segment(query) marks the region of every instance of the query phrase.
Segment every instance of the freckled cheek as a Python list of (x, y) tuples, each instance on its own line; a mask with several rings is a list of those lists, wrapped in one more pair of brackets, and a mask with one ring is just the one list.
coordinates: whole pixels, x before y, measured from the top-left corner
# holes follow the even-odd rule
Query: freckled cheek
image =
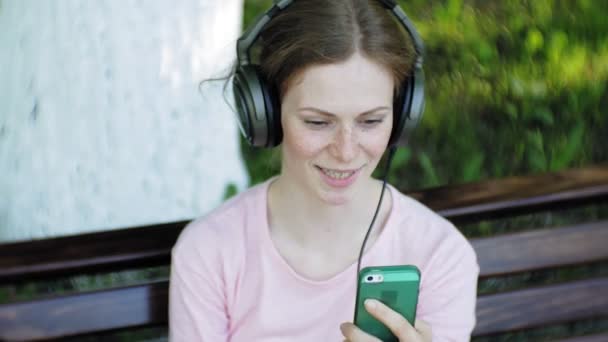
[(291, 130), (287, 129), (284, 133), (284, 146), (289, 152), (302, 158), (313, 157), (322, 151), (327, 145), (326, 141), (327, 139), (322, 133), (308, 132), (301, 130)]
[(385, 151), (387, 147), (388, 141), (390, 137), (391, 132), (390, 128), (393, 127), (389, 125), (373, 132), (362, 132), (360, 139), (360, 144), (367, 153), (369, 155), (375, 158), (380, 158)]
[(377, 135), (375, 136), (366, 137), (364, 141), (361, 141), (361, 146), (366, 150), (367, 154), (374, 158), (380, 158), (386, 149), (389, 137), (386, 137), (382, 135)]

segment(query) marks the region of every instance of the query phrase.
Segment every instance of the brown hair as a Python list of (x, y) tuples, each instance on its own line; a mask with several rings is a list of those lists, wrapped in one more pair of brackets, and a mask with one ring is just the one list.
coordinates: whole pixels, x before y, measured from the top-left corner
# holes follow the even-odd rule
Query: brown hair
[(378, 0), (295, 0), (288, 7), (280, 12), (266, 25), (259, 38), (260, 51), (258, 63), (264, 76), (276, 86), (281, 98), (292, 79), (309, 66), (335, 63), (345, 61), (356, 52), (387, 68), (393, 76), (396, 94), (400, 89), (400, 85), (412, 71), (415, 57), (415, 51), (411, 39), (394, 17)]

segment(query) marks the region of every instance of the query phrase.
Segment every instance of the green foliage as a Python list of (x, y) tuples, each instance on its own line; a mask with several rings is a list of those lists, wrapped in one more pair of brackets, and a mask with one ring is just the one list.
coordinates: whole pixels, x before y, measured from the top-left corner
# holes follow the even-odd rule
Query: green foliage
[[(410, 0), (399, 2), (424, 38), (426, 50), (425, 63), (427, 106), (424, 118), (408, 149), (399, 149), (389, 174), (389, 180), (399, 188), (408, 189), (549, 171), (606, 162), (608, 158), (606, 139), (608, 132), (608, 116), (604, 113), (608, 100), (608, 21), (604, 19), (608, 10), (608, 2), (579, 0), (491, 1), (455, 0), (432, 1)], [(269, 166), (266, 152), (253, 150), (243, 145), (254, 184), (279, 171), (278, 163)], [(260, 1), (246, 0), (245, 5), (245, 25), (250, 24), (254, 17), (270, 6), (271, 0)]]
[(238, 191), (238, 189), (235, 184), (231, 183), (226, 186), (223, 197), (223, 200), (226, 200), (234, 196)]
[(606, 50), (608, 42), (603, 14), (608, 9), (605, 3), (578, 1), (544, 1), (495, 2), (453, 1), (434, 2), (418, 1), (401, 1), (402, 5), (424, 37), (427, 50), (426, 63), (428, 106), (422, 126), (413, 142), (413, 152), (442, 162), (431, 171), (426, 158), (414, 158), (407, 177), (395, 177), (405, 182), (401, 188), (433, 186), (437, 177), (440, 184), (465, 182), (479, 179), (557, 170), (606, 161), (606, 146), (602, 144), (608, 123), (607, 116), (603, 115), (601, 103), (606, 97)]

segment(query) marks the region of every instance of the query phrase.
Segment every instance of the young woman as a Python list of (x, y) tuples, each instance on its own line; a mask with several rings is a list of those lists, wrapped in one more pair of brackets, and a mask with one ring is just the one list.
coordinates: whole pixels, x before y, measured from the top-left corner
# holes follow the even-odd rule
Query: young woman
[[(282, 165), (280, 174), (238, 195), (204, 217), (194, 221), (185, 228), (173, 250), (170, 286), (170, 335), (172, 341), (378, 341), (352, 324), (355, 306), (357, 265), (361, 246), (377, 207), (383, 184), (371, 176), (387, 147), (397, 144), (403, 133), (402, 106), (404, 99), (411, 95), (419, 54), (415, 33), (408, 33), (397, 22), (392, 2), (373, 0), (282, 0), (252, 30), (260, 30), (259, 37), (255, 37), (260, 48), (258, 66), (252, 66), (242, 50), (251, 42), (251, 31), (239, 43), (239, 68), (234, 81), (236, 97), (242, 127), (251, 142), (262, 147), (280, 144)], [(467, 341), (474, 326), (478, 268), (475, 253), (467, 241), (452, 224), (391, 186), (387, 187), (362, 255), (361, 267), (376, 265), (415, 265), (422, 271), (416, 321), (413, 327), (399, 314), (377, 301), (366, 302), (366, 309), (393, 332), (400, 341)], [(264, 115), (265, 126), (252, 121)]]

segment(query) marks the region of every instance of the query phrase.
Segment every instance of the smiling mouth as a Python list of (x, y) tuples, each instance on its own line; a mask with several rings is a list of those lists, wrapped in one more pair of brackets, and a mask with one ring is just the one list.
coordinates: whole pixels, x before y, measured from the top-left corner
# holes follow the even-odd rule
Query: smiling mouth
[(324, 168), (319, 166), (315, 166), (329, 177), (335, 179), (344, 179), (348, 178), (358, 171), (360, 168), (355, 170), (343, 171), (336, 170)]

